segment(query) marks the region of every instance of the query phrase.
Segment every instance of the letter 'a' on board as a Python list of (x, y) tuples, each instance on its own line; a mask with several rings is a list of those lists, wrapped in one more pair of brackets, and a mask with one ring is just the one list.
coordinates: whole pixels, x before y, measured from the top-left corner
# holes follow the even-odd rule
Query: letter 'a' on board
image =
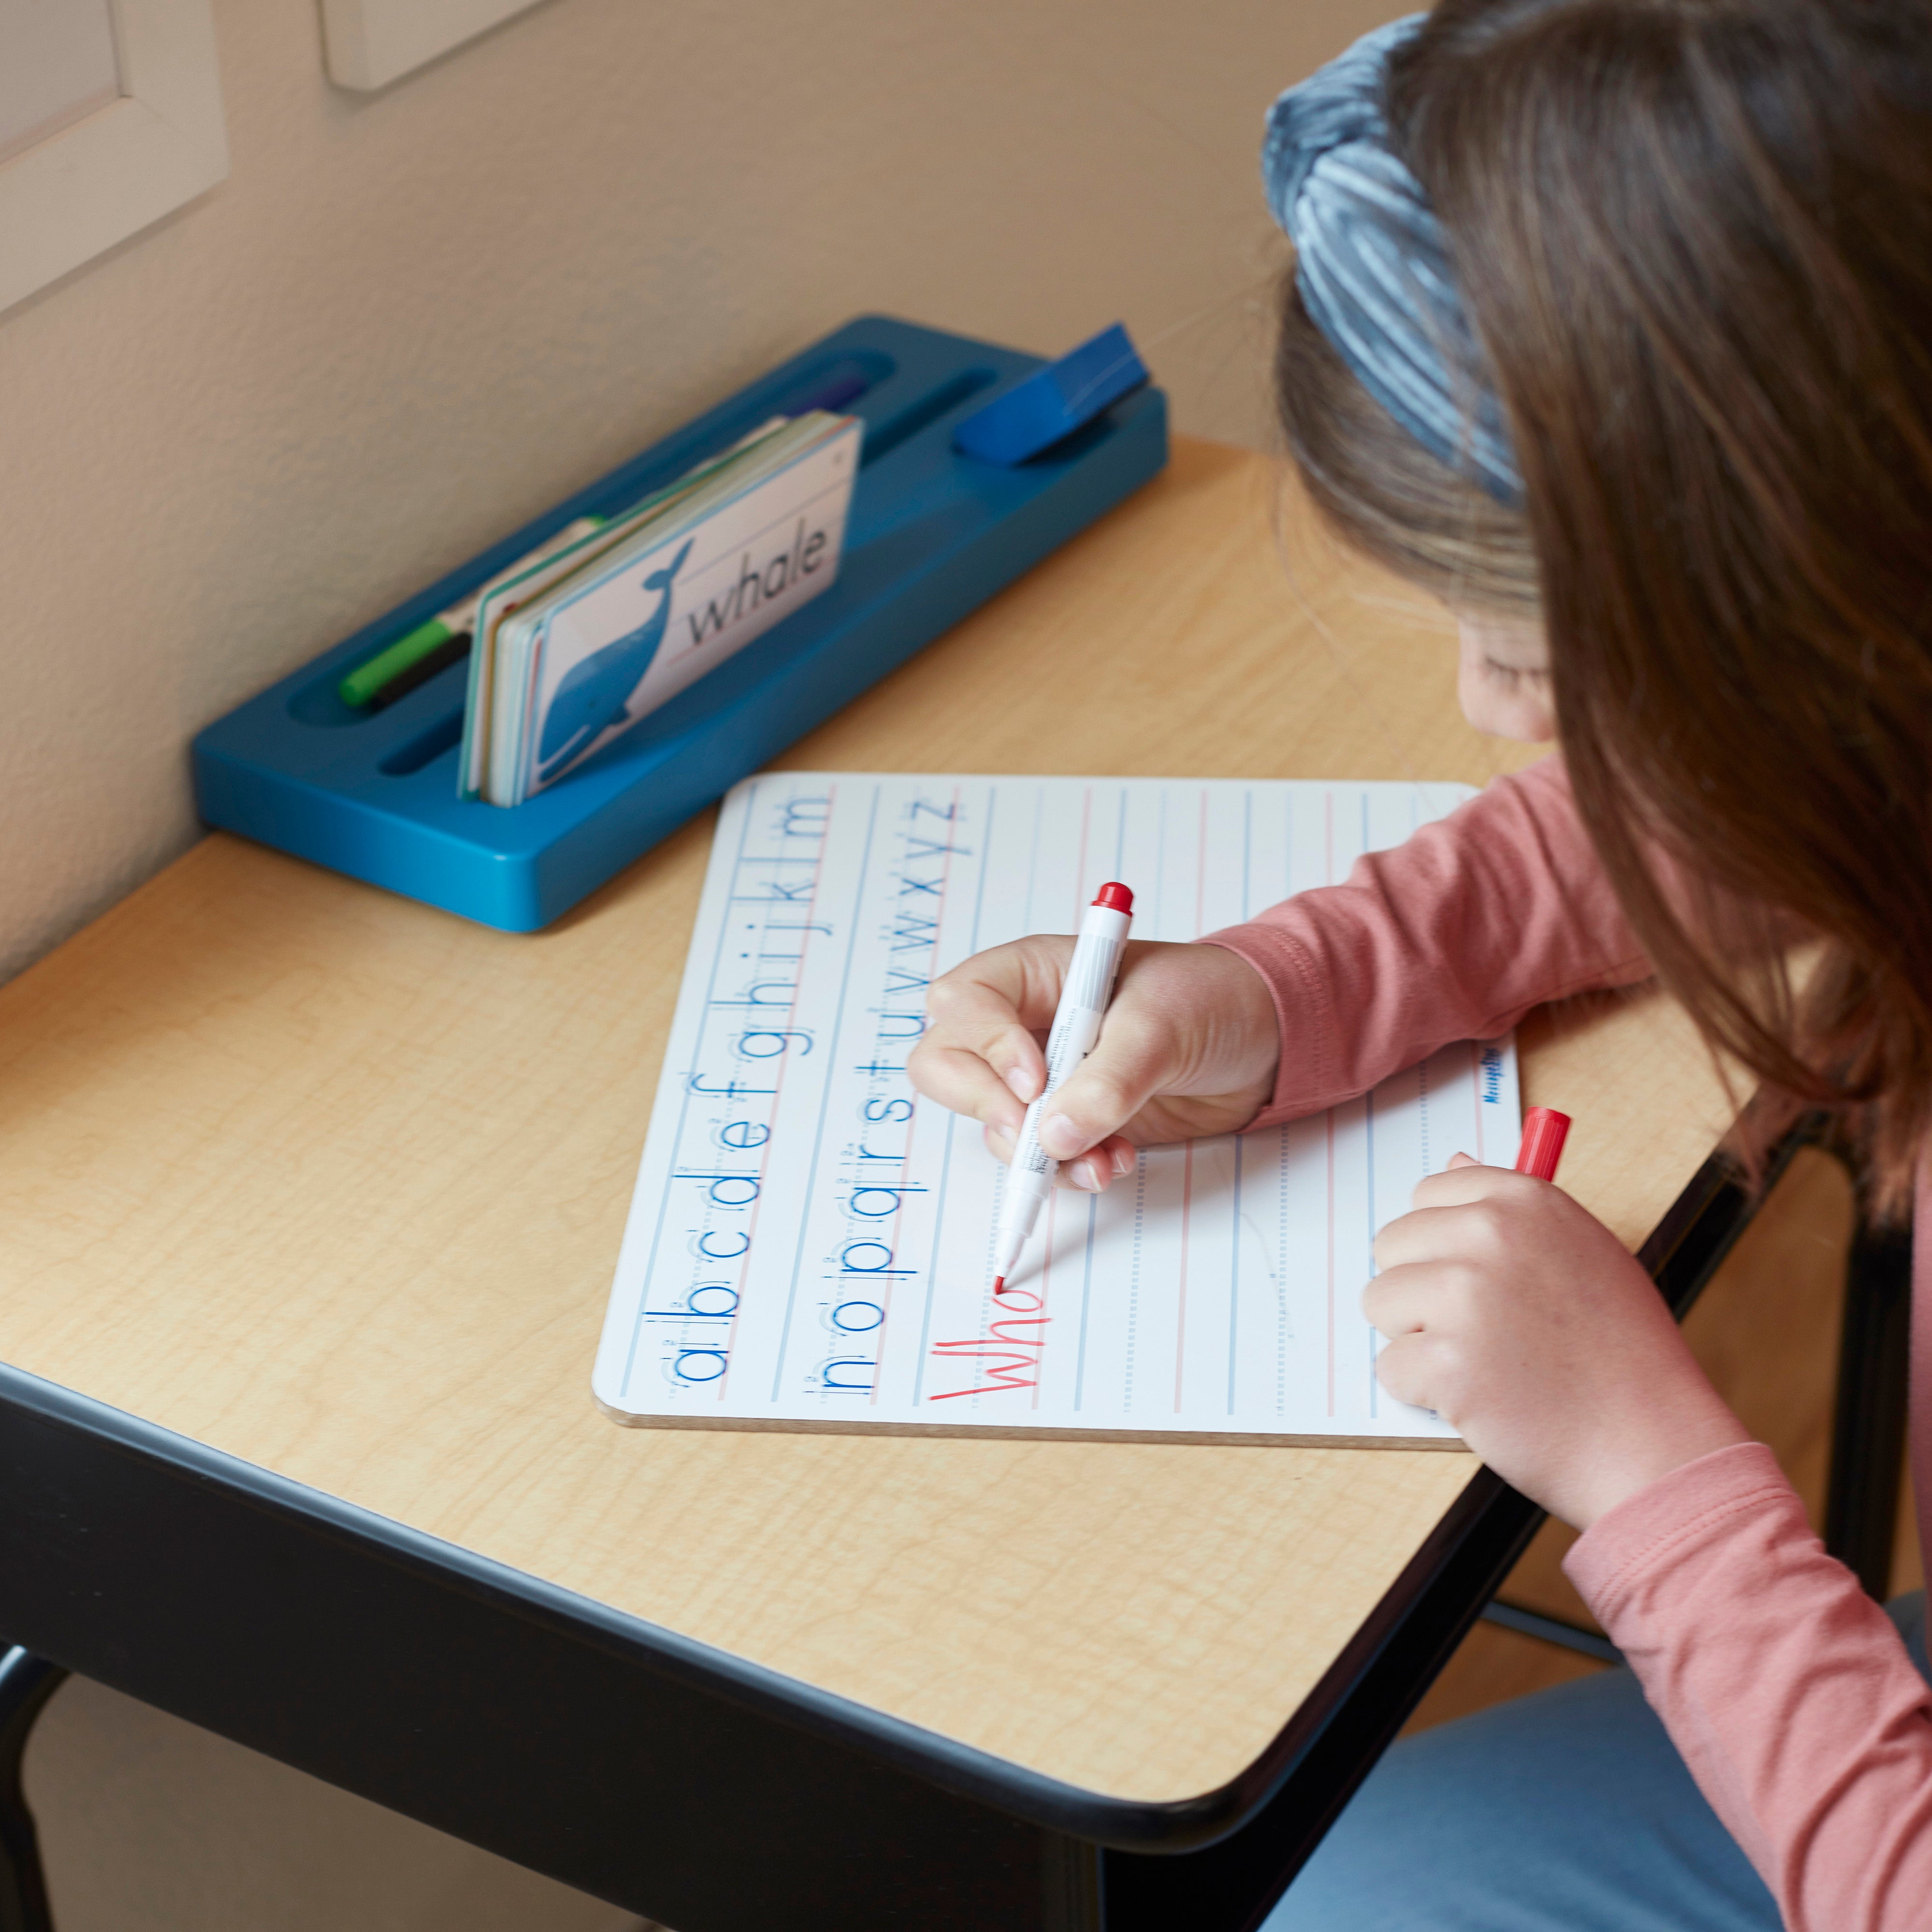
[(954, 449), (964, 456), (1007, 466), (1018, 465), (1051, 448), (1150, 381), (1149, 373), (1122, 325), (1116, 323), (995, 398), (956, 426), (952, 440)]

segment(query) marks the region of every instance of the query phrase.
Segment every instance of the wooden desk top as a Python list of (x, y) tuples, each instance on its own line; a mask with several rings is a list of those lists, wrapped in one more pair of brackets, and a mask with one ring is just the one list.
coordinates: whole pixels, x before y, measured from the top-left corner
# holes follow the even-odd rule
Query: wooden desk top
[[(215, 836), (0, 993), (0, 1359), (402, 1523), (1046, 1774), (1117, 1798), (1172, 1801), (1218, 1787), (1257, 1756), (1389, 1586), (1474, 1467), (1462, 1454), (622, 1430), (592, 1407), (589, 1375), (709, 845), (707, 814), (542, 935), (501, 935), (224, 836)], [(1420, 598), (1338, 558), (1257, 456), (1184, 440), (1168, 475), (794, 749), (803, 767), (1483, 780), (1527, 754), (1474, 736), (1456, 712), (1448, 627)], [(1527, 1097), (1577, 1115), (1564, 1183), (1634, 1244), (1712, 1147), (1727, 1110), (1680, 1015), (1642, 999), (1579, 1004), (1526, 1030)]]

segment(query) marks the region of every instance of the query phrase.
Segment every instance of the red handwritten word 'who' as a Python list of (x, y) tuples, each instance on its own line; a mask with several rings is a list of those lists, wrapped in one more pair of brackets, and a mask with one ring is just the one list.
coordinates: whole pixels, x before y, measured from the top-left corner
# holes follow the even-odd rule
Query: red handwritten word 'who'
[(1047, 1322), (1042, 1298), (1027, 1289), (1004, 1286), (994, 1292), (994, 1318), (987, 1324), (986, 1334), (968, 1340), (934, 1343), (932, 1354), (940, 1360), (970, 1360), (980, 1364), (976, 1372), (988, 1378), (976, 1385), (938, 1393), (928, 1399), (934, 1401), (1036, 1387)]

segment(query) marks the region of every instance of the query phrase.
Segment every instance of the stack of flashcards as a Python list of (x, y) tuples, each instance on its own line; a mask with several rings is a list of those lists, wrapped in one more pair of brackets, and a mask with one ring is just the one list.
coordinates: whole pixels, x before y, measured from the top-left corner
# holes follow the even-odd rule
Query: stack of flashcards
[(857, 418), (815, 411), (770, 423), (724, 455), (610, 520), (583, 520), (484, 588), (470, 619), (474, 636), (459, 780), (461, 796), (511, 807), (558, 779), (831, 584), (836, 574), (862, 430)]

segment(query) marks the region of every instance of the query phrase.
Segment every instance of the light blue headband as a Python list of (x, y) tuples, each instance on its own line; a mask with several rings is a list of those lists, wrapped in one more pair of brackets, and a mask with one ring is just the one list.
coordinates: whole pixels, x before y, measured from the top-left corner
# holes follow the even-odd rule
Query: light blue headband
[(1521, 506), (1523, 485), (1494, 392), (1453, 277), (1444, 233), (1417, 178), (1390, 149), (1384, 102), (1390, 57), (1417, 33), (1426, 16), (1418, 14), (1375, 30), (1276, 100), (1268, 115), (1262, 170), (1271, 212), (1297, 248), (1297, 284), (1310, 316), (1374, 398), (1430, 452), (1509, 507)]

